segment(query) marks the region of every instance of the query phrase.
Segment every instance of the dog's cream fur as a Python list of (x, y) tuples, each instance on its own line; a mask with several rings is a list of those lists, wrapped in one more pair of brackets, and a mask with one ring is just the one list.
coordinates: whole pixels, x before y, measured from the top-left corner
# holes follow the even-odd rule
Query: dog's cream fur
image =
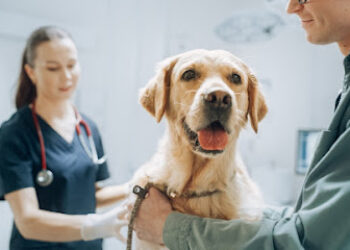
[[(263, 202), (259, 191), (248, 175), (242, 162), (236, 152), (236, 142), (240, 132), (249, 118), (252, 127), (257, 133), (258, 127), (258, 122), (266, 115), (267, 109), (264, 98), (259, 89), (258, 81), (249, 68), (239, 59), (226, 51), (216, 50), (212, 51), (202, 50), (194, 50), (166, 59), (162, 62), (156, 74), (141, 91), (140, 101), (144, 108), (152, 114), (159, 123), (164, 115), (168, 123), (167, 129), (153, 158), (139, 169), (134, 176), (132, 183), (142, 185), (151, 182), (168, 194), (172, 205), (175, 210), (185, 213), (206, 217), (225, 219), (233, 219), (238, 218), (255, 219), (259, 217)], [(226, 124), (226, 129), (229, 133), (228, 142), (223, 152), (214, 154), (195, 150), (184, 128), (184, 122), (195, 132), (207, 125), (208, 118), (203, 107), (203, 96), (213, 92), (227, 93), (232, 99), (232, 105), (229, 118)], [(210, 192), (218, 189), (220, 192), (205, 197), (195, 198), (189, 198), (182, 194)], [(197, 77), (190, 81), (183, 81), (182, 74), (189, 69), (197, 71)], [(241, 84), (235, 84), (229, 81), (229, 77), (233, 72), (241, 77)], [(154, 246), (142, 241), (137, 244), (137, 249), (158, 249)]]

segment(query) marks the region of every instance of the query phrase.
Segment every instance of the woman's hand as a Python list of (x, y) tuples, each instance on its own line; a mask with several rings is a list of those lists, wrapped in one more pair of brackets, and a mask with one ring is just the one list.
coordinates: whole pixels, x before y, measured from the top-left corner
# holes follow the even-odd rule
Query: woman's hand
[(89, 214), (84, 217), (83, 223), (81, 227), (81, 235), (84, 241), (92, 240), (101, 238), (114, 237), (118, 238), (122, 242), (126, 243), (126, 239), (121, 233), (121, 229), (129, 224), (128, 220), (124, 219), (125, 214), (127, 211), (126, 207), (124, 208), (125, 205), (121, 204), (122, 205), (117, 206), (106, 212), (97, 214)]
[(163, 244), (163, 230), (166, 219), (171, 212), (172, 212), (172, 208), (168, 198), (155, 188), (151, 187), (146, 197), (142, 202), (134, 222), (134, 229), (139, 239), (148, 241), (153, 242), (159, 244)]

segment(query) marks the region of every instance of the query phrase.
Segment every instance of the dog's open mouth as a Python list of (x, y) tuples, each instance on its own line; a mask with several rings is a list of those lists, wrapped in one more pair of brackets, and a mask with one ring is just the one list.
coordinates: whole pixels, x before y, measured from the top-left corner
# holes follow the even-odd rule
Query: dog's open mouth
[(206, 127), (195, 132), (191, 130), (184, 120), (183, 125), (184, 129), (190, 141), (193, 146), (194, 150), (205, 153), (215, 154), (223, 152), (228, 142), (228, 133), (224, 127), (219, 121), (215, 121), (210, 124)]

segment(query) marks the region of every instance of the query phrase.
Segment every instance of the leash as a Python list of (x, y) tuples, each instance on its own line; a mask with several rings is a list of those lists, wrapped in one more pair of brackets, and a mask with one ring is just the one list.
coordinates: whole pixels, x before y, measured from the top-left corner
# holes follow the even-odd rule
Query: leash
[(133, 193), (137, 195), (136, 202), (135, 200), (134, 206), (131, 213), (130, 220), (128, 225), (127, 244), (127, 250), (132, 250), (132, 246), (133, 228), (134, 220), (135, 220), (137, 213), (143, 200), (144, 200), (149, 189), (152, 185), (151, 183), (147, 183), (147, 185), (143, 188), (137, 185), (136, 184), (133, 188)]
[[(132, 192), (137, 195), (130, 217), (130, 220), (128, 225), (127, 242), (127, 250), (132, 250), (133, 227), (133, 226), (136, 216), (142, 202), (145, 198), (148, 192), (150, 187), (155, 186), (151, 183), (147, 183), (145, 187), (143, 188), (138, 185), (134, 185)], [(198, 198), (210, 196), (223, 191), (216, 189), (212, 191), (206, 191), (198, 193), (196, 192), (190, 192), (181, 194), (179, 197), (190, 199), (194, 198)], [(170, 198), (174, 198), (178, 196), (174, 193), (170, 193)], [(166, 195), (165, 191), (162, 192)], [(167, 189), (167, 187), (164, 188)]]

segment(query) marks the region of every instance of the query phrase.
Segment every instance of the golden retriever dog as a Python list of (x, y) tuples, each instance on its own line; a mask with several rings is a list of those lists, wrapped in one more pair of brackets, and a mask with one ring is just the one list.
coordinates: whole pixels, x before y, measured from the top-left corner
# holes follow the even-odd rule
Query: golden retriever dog
[[(254, 132), (258, 132), (258, 124), (266, 114), (267, 108), (264, 98), (260, 90), (258, 81), (247, 65), (229, 52), (221, 50), (194, 50), (165, 59), (160, 63), (157, 73), (140, 92), (140, 103), (159, 123), (164, 115), (168, 126), (156, 152), (150, 161), (141, 167), (134, 175), (132, 183), (143, 186), (150, 182), (169, 196), (173, 208), (177, 211), (198, 216), (225, 219), (233, 219), (238, 218), (255, 219), (259, 218), (263, 202), (259, 191), (249, 176), (236, 151), (236, 143), (240, 132), (249, 119)], [(162, 249), (162, 247), (153, 245), (147, 242), (136, 240), (136, 249)]]

